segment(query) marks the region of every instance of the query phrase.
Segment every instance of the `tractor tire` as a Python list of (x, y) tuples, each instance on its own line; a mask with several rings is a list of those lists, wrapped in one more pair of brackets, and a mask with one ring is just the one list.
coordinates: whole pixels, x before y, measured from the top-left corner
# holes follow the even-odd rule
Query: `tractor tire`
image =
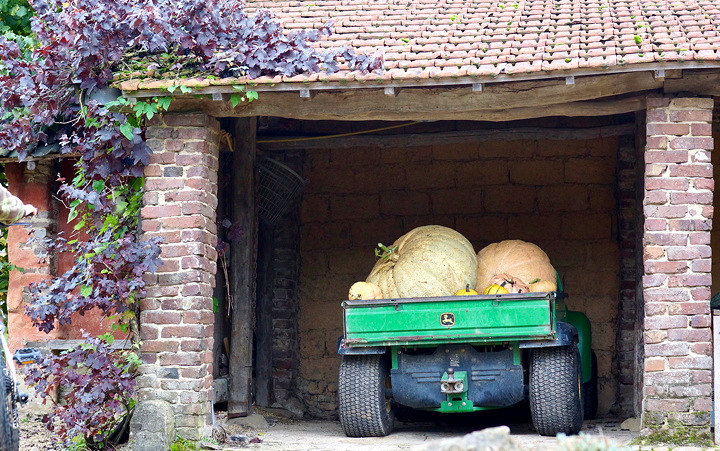
[(17, 451), (19, 448), (19, 431), (14, 425), (15, 419), (14, 406), (12, 402), (11, 390), (13, 389), (12, 384), (12, 380), (6, 372), (4, 362), (0, 358), (0, 448), (4, 451)]
[(389, 387), (389, 374), (387, 358), (383, 355), (344, 355), (340, 365), (338, 385), (338, 407), (340, 423), (345, 434), (349, 437), (380, 437), (387, 436), (392, 431), (395, 418), (395, 411), (394, 406), (387, 394)]
[(534, 427), (541, 436), (555, 436), (559, 433), (571, 435), (577, 434), (581, 429), (583, 421), (583, 408), (581, 390), (582, 385), (579, 360), (579, 352), (576, 346), (559, 346), (533, 349), (530, 358), (529, 395), (531, 414)]
[(594, 349), (591, 354), (591, 379), (583, 384), (583, 401), (584, 419), (587, 420), (595, 419), (597, 415), (598, 405), (598, 394), (597, 357)]

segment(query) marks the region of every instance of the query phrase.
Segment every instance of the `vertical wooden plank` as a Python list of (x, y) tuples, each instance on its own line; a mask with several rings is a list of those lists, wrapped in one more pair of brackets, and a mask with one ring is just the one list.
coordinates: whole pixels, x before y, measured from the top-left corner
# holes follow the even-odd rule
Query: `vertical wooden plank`
[(257, 318), (255, 336), (256, 341), (255, 372), (255, 401), (258, 406), (270, 407), (271, 402), (272, 376), (273, 326), (272, 317), (274, 282), (274, 270), (275, 232), (274, 227), (262, 224), (259, 228), (258, 253), (258, 278), (256, 313)]
[(231, 219), (235, 233), (230, 238), (230, 281), (232, 300), (232, 324), (230, 352), (230, 372), (231, 378), (228, 408), (228, 417), (237, 417), (246, 416), (252, 413), (253, 333), (254, 324), (257, 232), (257, 222), (254, 173), (256, 128), (256, 118), (238, 118), (235, 124), (234, 133), (235, 143), (231, 168), (232, 172)]

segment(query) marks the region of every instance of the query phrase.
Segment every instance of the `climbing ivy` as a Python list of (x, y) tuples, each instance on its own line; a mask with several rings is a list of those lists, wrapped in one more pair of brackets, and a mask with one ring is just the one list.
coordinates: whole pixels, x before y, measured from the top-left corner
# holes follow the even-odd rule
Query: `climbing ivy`
[[(64, 442), (81, 436), (89, 448), (103, 448), (120, 414), (130, 406), (135, 381), (131, 376), (138, 361), (138, 299), (144, 295), (144, 275), (160, 265), (158, 240), (140, 241), (137, 226), (143, 191), (143, 166), (149, 162), (150, 151), (143, 139), (145, 120), (169, 108), (170, 96), (130, 105), (125, 99), (103, 104), (96, 95), (131, 72), (176, 77), (187, 75), (228, 76), (292, 75), (320, 71), (335, 72), (342, 63), (355, 70), (369, 71), (381, 68), (381, 60), (343, 48), (324, 52), (312, 44), (333, 32), (331, 23), (314, 30), (288, 31), (265, 9), (248, 16), (240, 0), (157, 0), (151, 3), (126, 0), (31, 0), (35, 16), (31, 21), (34, 41), (0, 37), (0, 149), (23, 160), (39, 146), (52, 146), (61, 154), (78, 155), (73, 179), (62, 180), (58, 195), (70, 211), (73, 233), (41, 241), (46, 253), (71, 252), (74, 256), (73, 267), (63, 274), (31, 286), (27, 314), (40, 330), (48, 333), (59, 324), (71, 324), (75, 317), (96, 309), (115, 322), (115, 329), (127, 333), (134, 346), (128, 351), (116, 351), (110, 346), (111, 336), (87, 337), (87, 344), (56, 357), (50, 356), (28, 374), (40, 394), (47, 397), (57, 386), (68, 386), (76, 393), (68, 399), (72, 407), (59, 408), (45, 420)], [(240, 91), (231, 97), (232, 104), (254, 100), (257, 93)], [(0, 8), (19, 2), (10, 0), (0, 4)]]

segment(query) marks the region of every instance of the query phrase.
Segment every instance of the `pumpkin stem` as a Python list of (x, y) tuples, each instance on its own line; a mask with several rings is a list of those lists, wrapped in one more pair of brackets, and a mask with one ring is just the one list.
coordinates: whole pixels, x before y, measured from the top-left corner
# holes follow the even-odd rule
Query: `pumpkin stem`
[(375, 249), (375, 256), (383, 261), (387, 261), (393, 254), (397, 250), (398, 246), (387, 247), (381, 243), (378, 243), (378, 248)]

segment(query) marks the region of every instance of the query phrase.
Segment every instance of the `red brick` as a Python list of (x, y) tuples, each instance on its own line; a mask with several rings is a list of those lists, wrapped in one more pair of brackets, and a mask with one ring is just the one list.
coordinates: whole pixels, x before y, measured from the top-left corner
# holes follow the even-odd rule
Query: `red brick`
[(672, 233), (648, 232), (645, 235), (645, 245), (679, 246), (686, 245), (688, 242), (688, 234), (676, 232)]
[(647, 149), (652, 150), (662, 150), (667, 149), (667, 144), (668, 138), (665, 136), (649, 136), (646, 140), (646, 145)]
[(146, 324), (140, 324), (140, 338), (144, 341), (154, 340), (159, 338), (159, 327), (154, 325)]
[(710, 384), (696, 384), (698, 385), (682, 386), (678, 386), (670, 387), (669, 393), (675, 398), (693, 398), (703, 396), (710, 396), (712, 393), (712, 388)]
[(187, 311), (183, 313), (183, 324), (214, 324), (214, 312), (207, 310), (202, 311)]
[(643, 209), (645, 213), (645, 218), (684, 218), (688, 212), (687, 206), (682, 205), (666, 206), (647, 205)]
[(142, 345), (141, 350), (143, 353), (148, 352), (154, 353), (165, 352), (173, 353), (177, 352), (179, 348), (179, 344), (177, 341), (169, 340), (151, 340), (147, 341), (144, 341)]
[(688, 264), (685, 262), (673, 262), (651, 261), (647, 261), (644, 265), (646, 274), (650, 274), (659, 273), (670, 274), (674, 274), (685, 273), (688, 268)]
[(172, 324), (180, 324), (182, 320), (182, 315), (178, 312), (174, 312), (158, 310), (152, 310), (154, 311), (141, 312), (141, 319), (142, 323), (163, 325)]
[(206, 203), (202, 202), (184, 202), (181, 206), (182, 214), (187, 215), (193, 215), (198, 214), (204, 216), (208, 218), (215, 218), (215, 210)]
[(649, 275), (644, 275), (642, 278), (642, 284), (644, 288), (658, 287), (663, 285), (663, 284), (667, 279), (667, 275), (656, 274), (651, 276)]
[(173, 259), (163, 259), (161, 264), (156, 271), (156, 273), (161, 273), (176, 272), (180, 270), (180, 265), (178, 261)]
[(217, 192), (217, 188), (216, 184), (204, 179), (192, 178), (194, 179), (184, 179), (184, 186), (185, 186), (191, 189), (206, 191), (210, 193), (214, 193)]
[(694, 123), (690, 125), (691, 131), (691, 135), (696, 136), (712, 136), (712, 124), (708, 123)]
[(178, 189), (184, 187), (184, 182), (182, 178), (148, 178), (145, 183), (145, 189), (148, 191)]
[(645, 359), (645, 371), (648, 372), (663, 371), (665, 368), (665, 359)]
[(163, 218), (175, 216), (180, 216), (180, 206), (176, 205), (159, 205), (157, 206), (146, 206), (141, 209), (141, 214), (143, 218)]
[(699, 356), (697, 357), (669, 357), (669, 367), (672, 369), (712, 369), (712, 358), (708, 356)]
[(669, 172), (670, 177), (706, 177), (711, 178), (713, 175), (712, 164), (692, 163), (694, 164), (672, 165)]
[(703, 259), (701, 260), (696, 260), (692, 261), (692, 265), (691, 267), (693, 272), (700, 273), (707, 273), (711, 272), (712, 268), (712, 259)]
[(668, 307), (667, 303), (663, 302), (651, 302), (645, 304), (644, 308), (646, 317), (661, 315), (667, 315)]
[(210, 219), (200, 215), (193, 215), (191, 216), (184, 216), (178, 217), (166, 218), (162, 221), (165, 228), (172, 229), (180, 229), (203, 228), (207, 228)]
[(677, 137), (669, 139), (669, 149), (686, 149), (690, 150), (695, 149), (701, 149), (712, 150), (714, 147), (714, 143), (713, 138), (709, 137)]
[(674, 135), (679, 136), (686, 135), (690, 133), (690, 124), (667, 123), (657, 122), (648, 122), (647, 127), (647, 135)]
[(683, 191), (687, 191), (689, 187), (689, 182), (687, 179), (675, 178), (663, 178), (656, 177), (652, 178), (645, 179), (645, 190), (658, 190), (662, 189), (666, 190)]
[[(688, 323), (688, 319), (684, 316), (678, 316), (662, 316), (646, 317), (644, 320), (644, 326), (645, 330), (661, 330), (687, 327)], [(656, 355), (684, 355), (688, 352), (684, 352), (680, 354), (653, 354)]]
[(713, 409), (713, 400), (709, 397), (705, 398), (698, 398), (693, 401), (693, 410), (701, 412), (711, 412)]
[(706, 246), (685, 246), (681, 247), (669, 247), (665, 249), (668, 260), (690, 260), (704, 258), (709, 258), (711, 255), (710, 247)]
[(672, 329), (668, 330), (668, 340), (671, 341), (698, 342), (710, 342), (713, 337), (709, 328), (704, 328), (702, 329)]
[(712, 122), (712, 110), (689, 109), (691, 110), (670, 110), (668, 117), (669, 121), (676, 122), (703, 122), (708, 123)]
[(691, 351), (697, 355), (701, 355), (710, 356), (713, 354), (713, 347), (712, 343), (695, 343), (691, 345)]
[(668, 221), (668, 229), (671, 231), (709, 231), (711, 228), (710, 220), (705, 219), (699, 220), (672, 219)]
[(668, 110), (664, 108), (648, 108), (646, 114), (646, 118), (648, 125), (653, 123), (662, 122), (666, 122), (668, 118)]
[[(691, 319), (690, 326), (694, 328), (710, 327), (711, 323), (710, 315), (694, 315)], [(700, 312), (703, 313), (705, 312)]]
[(694, 179), (693, 182), (693, 187), (698, 190), (705, 190), (714, 191), (714, 180), (712, 179), (700, 178), (702, 179)]
[(675, 192), (671, 193), (670, 200), (671, 198), (671, 204), (675, 205), (692, 204), (707, 205), (711, 205), (713, 200), (713, 193), (708, 191), (704, 192)]
[[(176, 152), (163, 151), (161, 147), (156, 148), (151, 146), (154, 152), (150, 156), (149, 160), (150, 164), (157, 164), (161, 165), (166, 164), (174, 164), (177, 156)], [(164, 143), (158, 143), (161, 145), (165, 144)]]
[(179, 365), (186, 366), (197, 366), (203, 363), (202, 360), (202, 355), (196, 352), (194, 353), (174, 353), (160, 354), (158, 360), (160, 365), (167, 366)]
[(191, 325), (186, 325), (166, 326), (162, 328), (161, 335), (162, 338), (200, 338), (204, 337), (204, 326), (195, 324)]
[(690, 295), (686, 289), (674, 288), (675, 289), (659, 288), (654, 289), (646, 289), (644, 295), (645, 302), (675, 302), (690, 301)]
[(694, 245), (710, 245), (710, 232), (697, 231), (689, 233), (689, 244)]
[(644, 200), (646, 205), (665, 205), (668, 201), (668, 192), (663, 190), (656, 190), (652, 191), (646, 191)]
[(142, 231), (147, 232), (155, 232), (160, 230), (161, 228), (161, 222), (157, 220), (143, 220), (141, 221)]
[(691, 295), (693, 300), (705, 302), (709, 302), (711, 298), (712, 294), (710, 287), (700, 287), (698, 288), (691, 289)]
[(687, 301), (685, 302), (676, 302), (669, 305), (669, 311), (668, 309), (670, 315), (688, 315), (709, 314), (710, 309), (709, 302), (697, 302)]
[(646, 153), (645, 159), (646, 163), (686, 163), (688, 160), (688, 151), (675, 151), (666, 151), (650, 152)]
[(668, 280), (668, 286), (672, 288), (673, 287), (694, 287), (711, 286), (711, 275), (697, 274), (695, 275), (691, 274), (682, 275), (670, 276)]
[(645, 399), (644, 406), (646, 411), (673, 412), (684, 412), (689, 410), (689, 406), (690, 400), (680, 399), (651, 399)]

